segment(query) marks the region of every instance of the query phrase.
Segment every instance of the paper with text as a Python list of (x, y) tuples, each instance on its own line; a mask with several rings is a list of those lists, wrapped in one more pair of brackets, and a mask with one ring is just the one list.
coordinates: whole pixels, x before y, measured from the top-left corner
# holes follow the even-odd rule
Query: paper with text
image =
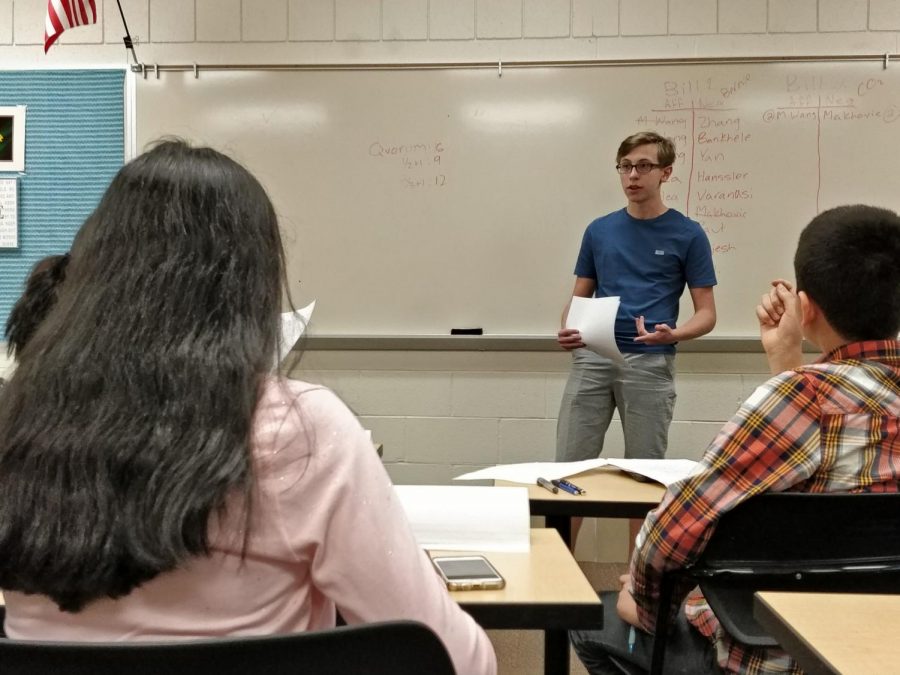
[(573, 328), (578, 330), (587, 349), (619, 363), (626, 363), (615, 342), (614, 331), (616, 317), (620, 301), (618, 296), (595, 298), (584, 298), (573, 295), (566, 321), (566, 328)]
[(0, 248), (18, 248), (18, 207), (17, 178), (1, 178), (0, 183)]
[(690, 475), (699, 462), (693, 460), (685, 459), (633, 459), (609, 458), (608, 464), (624, 471), (646, 477), (668, 486)]
[(395, 485), (395, 490), (403, 506), (419, 545), (427, 549), (467, 551), (495, 551), (526, 552), (530, 550), (530, 514), (527, 489), (519, 487), (445, 486), (424, 485)]

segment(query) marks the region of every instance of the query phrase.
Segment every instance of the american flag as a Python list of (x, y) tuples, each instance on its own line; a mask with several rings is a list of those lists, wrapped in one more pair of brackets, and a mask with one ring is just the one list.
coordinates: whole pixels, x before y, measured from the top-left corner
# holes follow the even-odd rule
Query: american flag
[(48, 0), (48, 5), (45, 23), (45, 54), (65, 29), (97, 23), (97, 14), (95, 0)]

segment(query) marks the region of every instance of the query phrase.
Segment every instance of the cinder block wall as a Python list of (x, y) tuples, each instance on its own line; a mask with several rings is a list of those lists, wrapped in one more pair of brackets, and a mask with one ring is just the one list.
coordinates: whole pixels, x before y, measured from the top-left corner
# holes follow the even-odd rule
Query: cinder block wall
[[(693, 57), (897, 53), (900, 34), (900, 0), (121, 0), (141, 61), (153, 64), (397, 63)], [(552, 459), (556, 414), (568, 367), (568, 355), (552, 353), (370, 352), (308, 352), (294, 375), (331, 386), (346, 400), (385, 447), (385, 462), (396, 483), (443, 483), (462, 472), (494, 463)], [(683, 354), (678, 357), (678, 398), (669, 456), (696, 458), (738, 404), (766, 375), (761, 354)], [(66, 32), (47, 56), (42, 53), (45, 0), (0, 0), (0, 69), (121, 66), (129, 61), (120, 39), (124, 33), (115, 0), (98, 0), (99, 24)], [(626, 539), (622, 523), (590, 523), (579, 543), (578, 557), (587, 560), (623, 560)], [(622, 454), (621, 434), (615, 427), (608, 443), (610, 454)]]

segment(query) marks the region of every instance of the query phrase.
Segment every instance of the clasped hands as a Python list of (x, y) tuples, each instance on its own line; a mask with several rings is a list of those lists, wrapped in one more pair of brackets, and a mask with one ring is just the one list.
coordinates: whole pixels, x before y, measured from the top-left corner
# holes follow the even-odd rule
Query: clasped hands
[(791, 282), (781, 279), (772, 280), (770, 291), (762, 296), (756, 312), (759, 323), (761, 341), (770, 363), (772, 372), (776, 373), (801, 365), (801, 345), (803, 338), (801, 301)]

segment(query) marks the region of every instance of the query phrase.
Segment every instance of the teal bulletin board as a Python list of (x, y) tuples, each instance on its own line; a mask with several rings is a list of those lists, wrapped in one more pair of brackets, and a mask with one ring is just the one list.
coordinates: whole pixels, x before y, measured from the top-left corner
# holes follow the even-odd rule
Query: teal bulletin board
[(16, 178), (18, 183), (18, 248), (0, 249), (0, 327), (5, 327), (10, 310), (22, 292), (27, 275), (34, 263), (45, 256), (67, 251), (78, 229), (95, 207), (112, 178), (124, 162), (125, 132), (125, 70), (0, 71), (0, 106), (26, 106), (25, 172), (0, 172), (0, 178)]

